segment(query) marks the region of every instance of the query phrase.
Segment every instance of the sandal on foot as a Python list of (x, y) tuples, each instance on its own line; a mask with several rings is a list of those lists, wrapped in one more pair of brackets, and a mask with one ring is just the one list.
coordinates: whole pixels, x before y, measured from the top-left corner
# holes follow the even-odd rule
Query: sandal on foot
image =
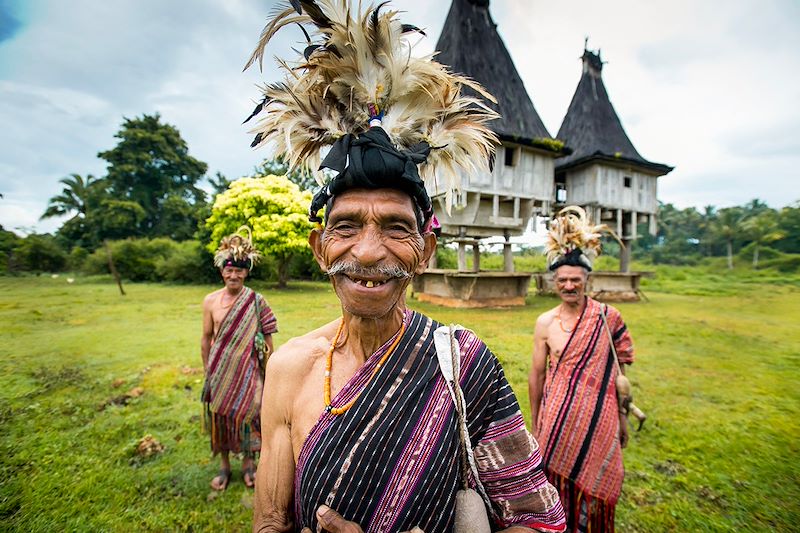
[[(231, 471), (228, 469), (220, 469), (217, 475), (211, 480), (210, 485), (212, 489), (220, 492), (226, 490), (230, 480), (231, 475)], [(215, 485), (215, 481), (219, 479), (219, 482)]]
[[(243, 482), (247, 488), (253, 488), (255, 485), (255, 477), (256, 469), (252, 465), (242, 470)], [(248, 483), (248, 475), (250, 480), (250, 483)]]

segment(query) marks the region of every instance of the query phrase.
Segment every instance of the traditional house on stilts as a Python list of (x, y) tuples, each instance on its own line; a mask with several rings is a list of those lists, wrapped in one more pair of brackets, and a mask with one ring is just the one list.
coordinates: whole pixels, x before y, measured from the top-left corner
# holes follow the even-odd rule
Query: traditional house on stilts
[[(489, 0), (453, 0), (436, 49), (439, 53), (437, 60), (455, 72), (468, 76), (483, 85), (497, 100), (497, 104), (487, 103), (499, 113), (501, 118), (490, 124), (502, 143), (498, 148), (492, 172), (463, 175), (461, 192), (449, 214), (445, 208), (444, 183), (433, 182), (426, 185), (435, 203), (437, 215), (442, 225), (442, 235), (458, 245), (458, 271), (431, 270), (415, 284), (415, 291), (421, 299), (448, 305), (523, 305), (530, 274), (514, 273), (510, 236), (521, 236), (529, 225), (532, 215), (549, 215), (554, 197), (553, 181), (555, 158), (565, 154), (564, 144), (552, 138), (537, 113), (521, 79), (489, 13)], [(504, 237), (504, 272), (481, 271), (479, 241), (485, 237)], [(468, 269), (467, 246), (473, 249), (472, 269)]]
[(674, 167), (645, 160), (634, 147), (627, 135), (610, 101), (601, 76), (603, 63), (599, 54), (585, 49), (582, 57), (583, 69), (581, 78), (557, 136), (573, 150), (571, 154), (558, 160), (556, 164), (555, 179), (557, 191), (565, 190), (565, 203), (583, 206), (592, 219), (608, 224), (620, 237), (625, 245), (621, 252), (620, 272), (630, 272), (630, 248), (638, 235), (637, 226), (646, 223), (650, 234), (656, 234), (657, 196), (657, 178), (671, 172)]

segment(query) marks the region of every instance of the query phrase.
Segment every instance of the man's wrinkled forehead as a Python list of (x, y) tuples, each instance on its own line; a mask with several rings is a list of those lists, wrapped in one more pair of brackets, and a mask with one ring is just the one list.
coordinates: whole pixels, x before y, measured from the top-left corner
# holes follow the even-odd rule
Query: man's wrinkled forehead
[(401, 191), (393, 189), (352, 189), (329, 199), (325, 212), (326, 226), (339, 220), (348, 219), (364, 218), (371, 212), (385, 219), (404, 221), (414, 225), (421, 234), (422, 222), (422, 214), (410, 196)]
[(588, 277), (589, 271), (583, 267), (568, 265), (562, 265), (555, 270), (555, 277), (556, 281), (566, 281), (572, 279), (584, 279)]

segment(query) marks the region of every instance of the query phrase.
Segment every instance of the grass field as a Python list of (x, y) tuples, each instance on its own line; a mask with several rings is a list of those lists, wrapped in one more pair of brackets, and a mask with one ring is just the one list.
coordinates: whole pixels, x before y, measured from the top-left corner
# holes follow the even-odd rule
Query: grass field
[[(120, 297), (108, 279), (78, 279), (74, 283), (45, 277), (0, 279), (0, 529), (12, 531), (246, 531), (250, 524), (252, 493), (244, 488), (235, 462), (233, 482), (225, 493), (211, 497), (208, 482), (218, 468), (200, 431), (200, 301), (214, 287), (129, 284), (127, 297)], [(796, 278), (730, 277), (724, 271), (699, 273), (690, 269), (666, 270), (646, 286), (650, 303), (619, 305), (634, 337), (638, 359), (631, 372), (637, 402), (650, 416), (644, 431), (634, 434), (625, 455), (627, 475), (618, 512), (619, 531), (788, 531), (800, 528), (800, 283)], [(535, 317), (557, 303), (555, 299), (529, 297), (527, 307), (511, 310), (451, 310), (411, 301), (411, 306), (441, 321), (455, 321), (475, 330), (499, 356), (528, 416), (526, 381)], [(337, 300), (326, 284), (294, 283), (283, 292), (259, 285), (279, 318), (278, 343), (339, 316)], [(163, 452), (144, 459), (135, 454), (136, 443), (148, 433), (165, 446)], [(137, 386), (141, 396), (124, 397)]]

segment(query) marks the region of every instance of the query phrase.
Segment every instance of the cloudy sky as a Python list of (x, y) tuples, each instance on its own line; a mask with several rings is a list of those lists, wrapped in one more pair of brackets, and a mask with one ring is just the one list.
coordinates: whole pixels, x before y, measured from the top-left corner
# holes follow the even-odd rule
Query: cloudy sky
[[(602, 48), (605, 84), (630, 139), (645, 158), (677, 167), (659, 185), (659, 199), (682, 207), (741, 204), (757, 197), (778, 208), (800, 199), (798, 172), (800, 165), (800, 3), (795, 0), (577, 0), (566, 2), (531, 0), (492, 0), (491, 13), (537, 109), (552, 136), (556, 134), (579, 79), (584, 37), (589, 36), (589, 48)], [(258, 94), (255, 84), (278, 79), (276, 68), (266, 63), (264, 71), (241, 71), (275, 2), (263, 0), (0, 0), (0, 224), (7, 229), (51, 231), (61, 225), (59, 220), (38, 221), (50, 197), (60, 192), (59, 179), (71, 173), (103, 175), (106, 167), (96, 154), (115, 145), (114, 135), (124, 118), (156, 112), (180, 130), (194, 156), (209, 164), (209, 176), (219, 171), (231, 179), (248, 174), (267, 153), (251, 151), (242, 119), (248, 115)], [(449, 7), (449, 1), (393, 0), (392, 5), (407, 12), (402, 18), (428, 30), (429, 38), (418, 43), (419, 54), (433, 50)], [(287, 28), (268, 48), (268, 55), (284, 55), (301, 41), (300, 31)]]

